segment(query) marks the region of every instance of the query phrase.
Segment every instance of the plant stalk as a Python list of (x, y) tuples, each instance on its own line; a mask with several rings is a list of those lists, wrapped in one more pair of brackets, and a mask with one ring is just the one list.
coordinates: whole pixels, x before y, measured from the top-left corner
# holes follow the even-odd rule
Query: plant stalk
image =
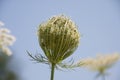
[(105, 74), (102, 74), (102, 80), (105, 80)]
[(54, 75), (55, 65), (56, 64), (52, 63), (51, 68), (51, 79), (49, 80), (54, 80)]

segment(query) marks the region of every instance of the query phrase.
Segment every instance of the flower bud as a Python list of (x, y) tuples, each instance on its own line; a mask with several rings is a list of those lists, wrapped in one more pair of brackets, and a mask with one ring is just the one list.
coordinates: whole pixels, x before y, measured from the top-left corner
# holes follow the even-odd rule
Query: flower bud
[(38, 31), (37, 35), (38, 34), (39, 43), (45, 54), (49, 61), (49, 62), (53, 63), (57, 63), (65, 59), (71, 55), (76, 49), (79, 43), (79, 36), (80, 38), (79, 31), (78, 33), (77, 27), (74, 22), (73, 23), (70, 19), (63, 15), (58, 15), (60, 16), (55, 16), (50, 19), (47, 21), (39, 25)]

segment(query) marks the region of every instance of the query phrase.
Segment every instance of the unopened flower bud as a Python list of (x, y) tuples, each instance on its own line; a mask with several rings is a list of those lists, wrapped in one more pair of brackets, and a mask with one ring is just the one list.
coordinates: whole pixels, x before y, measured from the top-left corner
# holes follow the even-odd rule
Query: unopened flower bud
[(40, 25), (38, 29), (38, 33), (37, 33), (38, 35), (39, 43), (45, 54), (48, 59), (51, 63), (57, 63), (65, 59), (71, 55), (76, 49), (79, 43), (79, 37), (80, 37), (77, 27), (74, 22), (70, 20), (70, 19), (63, 15), (58, 15), (60, 16), (55, 16), (50, 19), (47, 21), (41, 24)]

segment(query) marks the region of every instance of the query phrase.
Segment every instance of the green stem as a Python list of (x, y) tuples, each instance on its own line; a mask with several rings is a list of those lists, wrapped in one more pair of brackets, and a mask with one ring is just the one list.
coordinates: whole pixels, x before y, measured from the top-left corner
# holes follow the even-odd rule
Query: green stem
[(53, 62), (52, 64), (51, 67), (52, 65), (51, 70), (51, 79), (49, 80), (54, 80), (54, 76), (55, 64)]
[(105, 74), (102, 74), (102, 80), (105, 80)]

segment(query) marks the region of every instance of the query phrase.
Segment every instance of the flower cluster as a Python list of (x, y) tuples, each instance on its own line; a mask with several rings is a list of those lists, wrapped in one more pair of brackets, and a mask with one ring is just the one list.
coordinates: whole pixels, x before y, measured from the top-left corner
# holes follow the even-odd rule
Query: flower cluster
[(4, 26), (4, 23), (0, 21), (0, 50), (5, 53), (9, 56), (12, 54), (11, 50), (7, 47), (10, 46), (15, 42), (16, 38), (12, 35), (10, 34), (10, 30), (9, 30), (6, 28), (1, 27)]
[(63, 15), (58, 15), (60, 16), (55, 16), (50, 19), (44, 23), (40, 24), (39, 28), (38, 29), (38, 36), (40, 45), (48, 59), (51, 63), (55, 63), (55, 64), (65, 59), (71, 55), (77, 47), (79, 42), (79, 37), (80, 37), (79, 33), (77, 29), (77, 27), (74, 22), (70, 20), (70, 19)]
[(81, 66), (89, 68), (89, 69), (97, 71), (101, 73), (104, 73), (106, 69), (107, 69), (113, 66), (113, 64), (117, 62), (120, 58), (120, 55), (117, 53), (113, 53), (115, 54), (104, 55), (100, 55), (95, 58), (89, 58), (81, 60), (78, 64), (80, 65), (78, 66)]

